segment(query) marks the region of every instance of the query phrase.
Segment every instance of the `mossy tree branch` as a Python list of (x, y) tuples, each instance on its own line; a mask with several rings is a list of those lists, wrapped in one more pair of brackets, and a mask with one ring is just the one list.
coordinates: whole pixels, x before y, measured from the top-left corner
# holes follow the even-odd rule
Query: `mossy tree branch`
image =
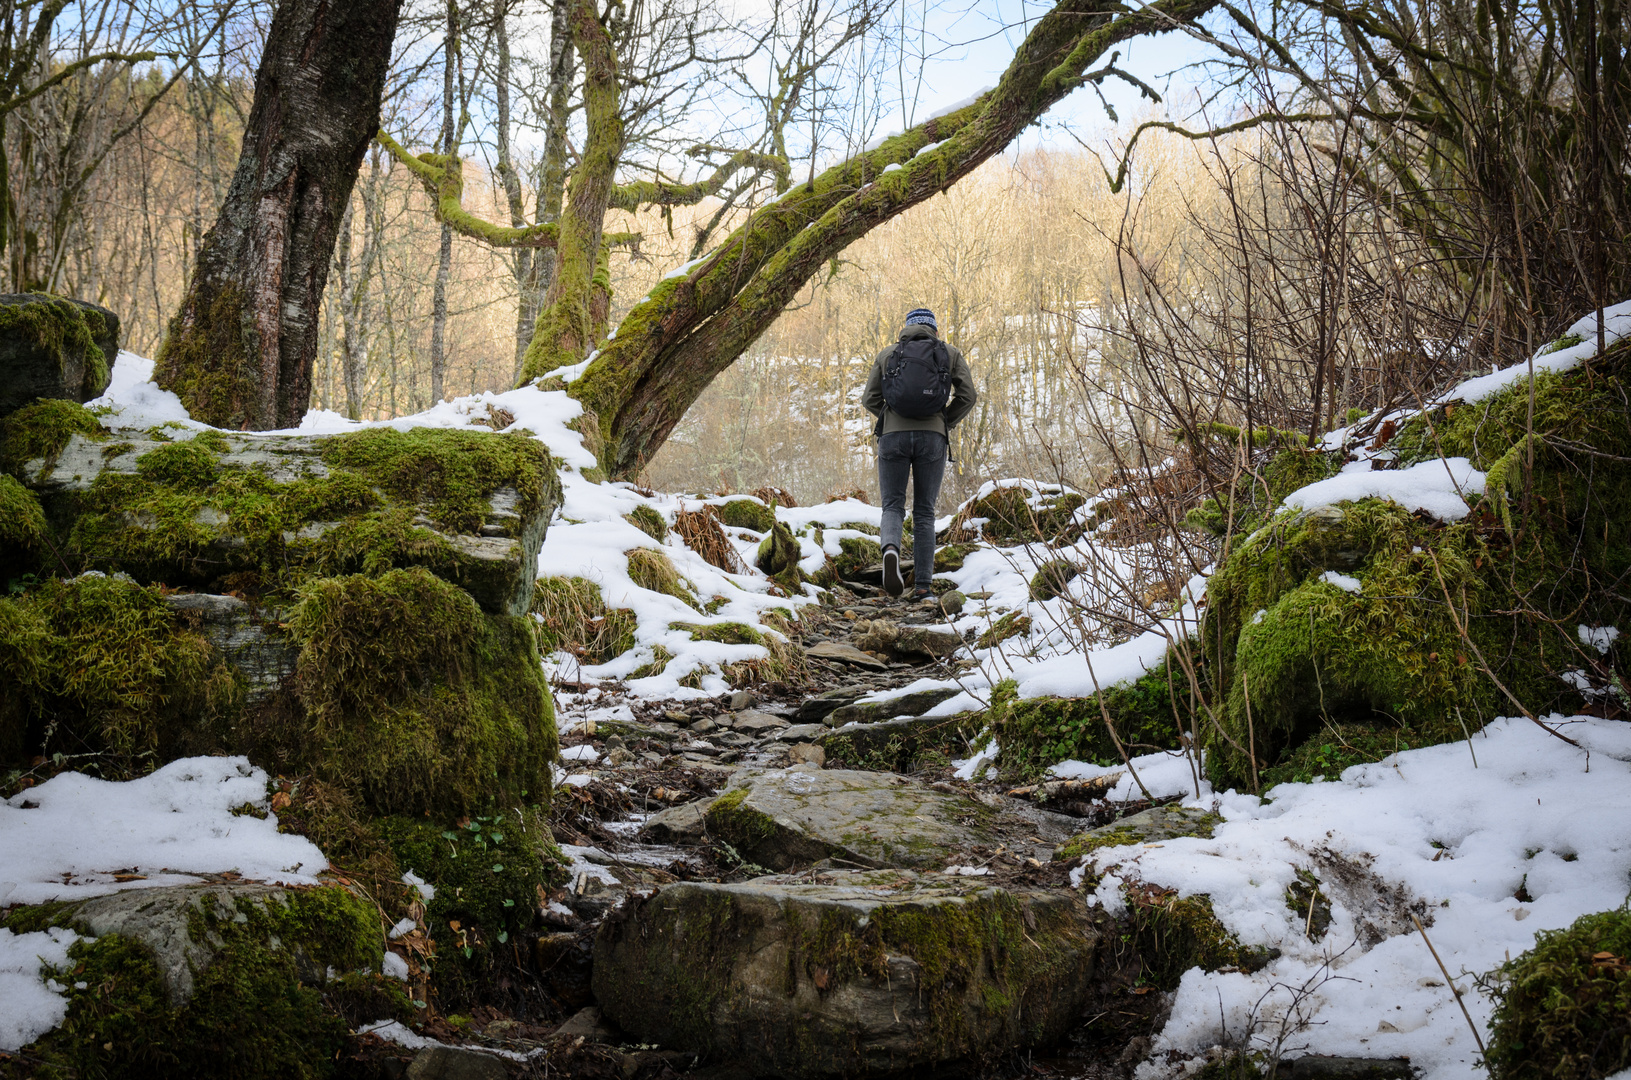
[(413, 155), (382, 129), (376, 136), (376, 141), (398, 162), (407, 168), (419, 180), (433, 200), (435, 217), (462, 235), (480, 240), (495, 247), (555, 249), (560, 229), (553, 223), (517, 227), (497, 225), (484, 220), (464, 209), (462, 199), (464, 183), (462, 159), (455, 155), (428, 153)]
[(637, 181), (616, 186), (611, 193), (610, 208), (632, 213), (649, 206), (678, 206), (693, 205), (718, 192), (740, 171), (748, 169), (760, 174), (773, 173), (785, 181), (791, 170), (786, 158), (744, 150), (734, 154), (709, 176), (690, 184), (678, 184), (653, 181)]
[[(758, 212), (688, 274), (663, 281), (630, 314), (582, 377), (571, 384), (571, 393), (599, 416), (605, 445), (604, 462), (611, 474), (625, 478), (637, 475), (701, 391), (769, 326), (803, 285), (856, 238), (945, 189), (1009, 145), (1016, 136), (1083, 81), (1088, 66), (1119, 42), (1193, 22), (1213, 8), (1218, 0), (1165, 0), (1133, 12), (1105, 0), (1065, 0), (1035, 23), (997, 87), (974, 104), (918, 126), (809, 180)], [(546, 373), (550, 368), (529, 366), (524, 376)], [(941, 144), (921, 157), (917, 153), (932, 142)]]

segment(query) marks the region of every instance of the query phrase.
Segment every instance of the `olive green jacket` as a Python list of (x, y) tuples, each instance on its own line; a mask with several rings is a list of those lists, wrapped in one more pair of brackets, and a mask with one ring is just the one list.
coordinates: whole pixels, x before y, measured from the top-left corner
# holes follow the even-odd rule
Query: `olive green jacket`
[[(894, 349), (893, 344), (880, 351), (874, 361), (862, 398), (863, 407), (880, 419), (874, 434), (879, 436), (898, 431), (935, 431), (947, 436), (975, 405), (977, 396), (971, 372), (960, 350), (948, 342), (947, 347), (951, 361), (952, 395), (946, 407), (940, 414), (922, 419), (900, 416), (889, 410), (884, 398), (882, 383), (884, 364)], [(924, 325), (911, 325), (904, 328), (900, 335), (900, 340), (938, 336)]]

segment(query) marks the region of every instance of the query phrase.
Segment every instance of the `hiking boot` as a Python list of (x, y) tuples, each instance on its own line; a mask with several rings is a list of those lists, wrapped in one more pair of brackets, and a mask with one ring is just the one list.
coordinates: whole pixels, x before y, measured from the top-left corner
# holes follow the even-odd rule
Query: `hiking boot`
[(930, 589), (920, 588), (913, 591), (911, 599), (914, 602), (920, 602), (933, 599), (933, 595)]
[(894, 545), (884, 548), (883, 557), (883, 570), (882, 577), (884, 590), (890, 597), (899, 597), (905, 589), (905, 584), (900, 572), (899, 554)]

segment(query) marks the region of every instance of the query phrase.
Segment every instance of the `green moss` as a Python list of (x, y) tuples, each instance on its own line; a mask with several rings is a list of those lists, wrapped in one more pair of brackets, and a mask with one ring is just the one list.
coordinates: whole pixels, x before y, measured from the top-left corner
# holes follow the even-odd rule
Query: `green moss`
[(726, 526), (749, 529), (761, 533), (767, 533), (771, 531), (776, 521), (774, 508), (755, 498), (747, 497), (737, 497), (720, 504), (716, 509), (720, 519)]
[(885, 983), (888, 956), (906, 956), (918, 964), (917, 994), (927, 1007), (939, 1058), (946, 1061), (979, 1051), (971, 1018), (998, 1022), (996, 1041), (1024, 1045), (1042, 1033), (1018, 1029), (1027, 1001), (1049, 998), (1080, 975), (1080, 954), (1089, 945), (1065, 905), (1035, 904), (1027, 911), (1020, 899), (1002, 890), (988, 889), (950, 902), (882, 905), (860, 922), (842, 908), (825, 911), (815, 925), (802, 927), (795, 960), (819, 987), (823, 981), (836, 988), (860, 976)]
[(744, 787), (722, 794), (710, 805), (705, 815), (710, 832), (739, 850), (747, 850), (776, 834), (778, 826), (768, 816), (743, 806), (748, 792)]
[(1029, 634), (1033, 624), (1032, 618), (1017, 611), (1009, 611), (981, 633), (976, 643), (977, 648), (991, 648), (1011, 638)]
[(653, 646), (651, 660), (632, 671), (628, 677), (632, 679), (652, 677), (662, 674), (665, 670), (668, 664), (674, 659), (674, 655), (662, 645)]
[(1199, 895), (1181, 898), (1174, 892), (1136, 882), (1124, 887), (1131, 944), (1142, 961), (1139, 983), (1163, 990), (1175, 990), (1185, 972), (1196, 967), (1206, 971), (1237, 969), (1250, 972), (1261, 969), (1279, 952), (1244, 946), (1215, 916), (1209, 896)]
[(1056, 850), (1053, 857), (1055, 861), (1067, 861), (1074, 860), (1103, 848), (1134, 845), (1142, 842), (1141, 837), (1135, 831), (1125, 828), (1109, 828), (1089, 831), (1072, 838)]
[(635, 647), (636, 618), (629, 609), (607, 609), (599, 585), (586, 579), (548, 577), (537, 580), (531, 608), (536, 620), (540, 647), (545, 654), (564, 650), (595, 664), (603, 663)]
[(751, 626), (738, 622), (729, 622), (702, 624), (682, 622), (669, 623), (669, 629), (689, 632), (693, 641), (709, 641), (737, 645), (763, 645), (767, 642), (765, 636)]
[(1495, 998), (1486, 1062), (1495, 1080), (1600, 1080), (1631, 1066), (1631, 909), (1624, 908), (1582, 916), (1566, 929), (1540, 932), (1532, 949), (1498, 967), (1490, 980)]
[(0, 553), (10, 546), (31, 550), (43, 544), (47, 536), (47, 524), (42, 508), (33, 494), (9, 474), (0, 474)]
[(1322, 726), (1276, 765), (1263, 771), (1260, 777), (1265, 788), (1284, 782), (1308, 783), (1321, 776), (1335, 781), (1348, 767), (1379, 761), (1394, 753), (1436, 744), (1455, 734), (1442, 726), (1426, 734), (1383, 718), (1374, 723), (1335, 723)]
[(946, 573), (962, 569), (967, 556), (978, 549), (979, 545), (966, 543), (947, 545), (938, 549), (935, 554), (933, 568), (935, 573)]
[(64, 299), (41, 294), (30, 294), (37, 298), (24, 303), (0, 305), (0, 334), (9, 339), (30, 338), (38, 347), (56, 355), (59, 373), (76, 357), (82, 368), (82, 381), (74, 389), (85, 399), (99, 395), (109, 382), (111, 360), (97, 343), (97, 339), (109, 336), (106, 323), (101, 313)]
[(1076, 511), (1087, 502), (1082, 495), (1056, 487), (1043, 486), (1041, 493), (1035, 495), (1026, 487), (1009, 486), (998, 488), (966, 505), (959, 514), (959, 522), (972, 524), (975, 519), (986, 519), (981, 527), (981, 534), (985, 540), (1001, 543), (1038, 542), (1051, 539), (1065, 533), (1075, 525)]
[(420, 525), (421, 507), (445, 532), (475, 534), (488, 518), (495, 493), (506, 486), (518, 490), (517, 512), (525, 518), (558, 497), (559, 489), (547, 451), (525, 435), (425, 429), (402, 432), (380, 428), (321, 441), (320, 456), (329, 473), (280, 483), (261, 469), (222, 464), (216, 456), (228, 447), (220, 433), (204, 432), (190, 440), (168, 443), (142, 455), (135, 475), (103, 471), (82, 500), (65, 547), (81, 564), (179, 584), (265, 593), (290, 590), (311, 576), (362, 572), (376, 574), (392, 568), (420, 564), (487, 597), (497, 597), (508, 589), (508, 569), (464, 557), (443, 537)]
[(669, 532), (669, 526), (661, 513), (648, 504), (641, 504), (623, 518), (660, 543), (666, 540)]
[(24, 1051), (42, 1078), (75, 1076), (309, 1078), (330, 1077), (349, 1027), (329, 1002), (325, 971), (377, 970), (384, 943), (375, 907), (339, 886), (284, 892), (283, 899), (241, 900), (230, 911), (203, 910), (193, 913), (189, 936), (215, 945), (212, 962), (196, 974), (193, 996), (181, 1007), (173, 1007), (154, 956), (145, 945), (116, 933), (77, 942), (69, 948), (69, 965), (53, 974), (67, 986), (68, 1013), (63, 1023)]
[(851, 578), (867, 568), (878, 565), (882, 559), (882, 548), (878, 541), (865, 537), (844, 537), (839, 540), (841, 552), (834, 561), (839, 578)]
[(682, 579), (666, 554), (649, 548), (636, 548), (624, 553), (628, 560), (628, 574), (636, 585), (647, 590), (675, 597), (693, 608), (700, 610), (701, 605), (692, 588)]
[[(250, 354), (246, 329), (252, 318), (242, 290), (214, 279), (187, 298), (186, 306), (175, 316), (155, 358), (154, 379), (162, 388), (175, 392), (194, 419), (226, 430), (242, 430), (276, 418), (259, 416), (258, 401), (263, 379), (257, 360)], [(202, 312), (193, 307), (212, 286), (215, 291)]]
[(37, 754), (63, 754), (111, 779), (139, 775), (172, 757), (211, 750), (221, 724), (242, 705), (242, 686), (203, 637), (187, 628), (164, 602), (159, 590), (116, 578), (90, 574), (66, 582), (53, 580), (19, 597), (0, 600), (0, 760), (14, 761)]
[[(1020, 699), (1014, 680), (1005, 680), (993, 688), (989, 714), (991, 727), (1002, 749), (1000, 762), (1003, 776), (1027, 780), (1061, 760), (1072, 759), (1106, 765), (1121, 764), (1122, 758), (1105, 727), (1098, 697)], [(1159, 666), (1129, 685), (1106, 688), (1102, 695), (1118, 736), (1131, 755), (1176, 747), (1181, 726), (1172, 710), (1175, 695), (1182, 708), (1190, 696), (1180, 674), (1175, 685), (1169, 682), (1166, 666)]]
[(53, 399), (40, 399), (0, 420), (0, 469), (16, 474), (30, 462), (43, 459), (47, 465), (53, 463), (75, 433), (94, 440), (106, 440), (109, 436), (94, 414), (75, 402)]
[(1082, 568), (1069, 560), (1063, 559), (1054, 559), (1043, 564), (1029, 581), (1029, 595), (1032, 600), (1045, 601), (1053, 599), (1064, 594), (1070, 582), (1081, 574)]
[(468, 594), (419, 568), (389, 571), (375, 579), (363, 575), (319, 580), (302, 589), (288, 627), (302, 648), (296, 676), (306, 715), (300, 731), (282, 732), (282, 752), (323, 778), (358, 791), (369, 806), (381, 812), (431, 813), (449, 819), (474, 812), (548, 800), (550, 786), (549, 762), (557, 755), (553, 709), (530, 619), (483, 614)]
[(773, 522), (767, 535), (756, 552), (755, 567), (773, 579), (791, 594), (798, 594), (802, 580), (799, 564), (802, 552), (799, 543), (785, 523)]
[(441, 825), (403, 817), (389, 817), (380, 822), (380, 831), (401, 870), (413, 872), (433, 886), (436, 893), (426, 906), (426, 926), (436, 949), (431, 965), (444, 1008), (480, 997), (480, 981), (513, 950), (513, 943), (535, 925), (540, 896), (563, 881), (562, 863), (541, 810), (512, 808), (500, 812), (468, 818), (460, 825)]

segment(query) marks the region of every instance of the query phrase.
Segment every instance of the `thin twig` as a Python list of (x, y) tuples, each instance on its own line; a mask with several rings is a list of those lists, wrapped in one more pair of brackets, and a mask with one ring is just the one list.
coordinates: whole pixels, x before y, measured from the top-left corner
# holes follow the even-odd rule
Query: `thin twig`
[[(1480, 1053), (1487, 1057), (1487, 1053), (1478, 1030), (1464, 1002), (1462, 992), (1457, 986), (1432, 944), (1422, 924), (1413, 912), (1409, 912), (1410, 917), (1444, 976), (1473, 1034)], [(1486, 1069), (1488, 1064), (1486, 1059)]]

